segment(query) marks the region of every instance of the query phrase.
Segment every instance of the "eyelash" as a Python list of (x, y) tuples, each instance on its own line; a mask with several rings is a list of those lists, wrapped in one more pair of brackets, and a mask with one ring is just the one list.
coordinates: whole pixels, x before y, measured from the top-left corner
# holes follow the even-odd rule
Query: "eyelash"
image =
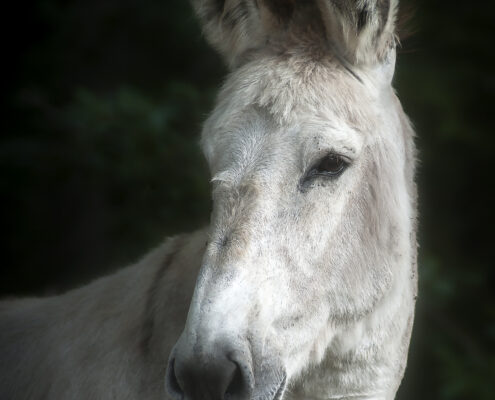
[(329, 153), (315, 163), (308, 171), (304, 176), (303, 183), (307, 182), (317, 177), (320, 177), (334, 179), (338, 178), (345, 170), (350, 164), (350, 163), (347, 159), (340, 155), (335, 153)]

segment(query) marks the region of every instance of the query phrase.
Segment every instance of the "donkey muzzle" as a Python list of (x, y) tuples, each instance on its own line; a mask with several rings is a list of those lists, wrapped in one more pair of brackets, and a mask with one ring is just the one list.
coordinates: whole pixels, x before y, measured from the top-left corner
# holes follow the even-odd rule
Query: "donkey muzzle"
[(166, 387), (173, 400), (247, 400), (251, 398), (254, 386), (254, 381), (250, 356), (243, 351), (235, 350), (229, 343), (219, 342), (207, 351), (182, 352), (176, 346), (170, 356), (166, 377)]

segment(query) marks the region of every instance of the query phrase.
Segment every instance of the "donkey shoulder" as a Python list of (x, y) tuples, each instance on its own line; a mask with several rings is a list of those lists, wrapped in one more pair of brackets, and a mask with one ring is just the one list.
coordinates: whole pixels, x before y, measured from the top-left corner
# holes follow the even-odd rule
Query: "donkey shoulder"
[(87, 285), (58, 296), (41, 298), (11, 299), (0, 303), (0, 399), (39, 399), (43, 398), (64, 399), (95, 398), (102, 399), (119, 397), (132, 398), (150, 394), (142, 391), (161, 391), (163, 384), (148, 382), (149, 377), (158, 376), (149, 368), (165, 369), (169, 349), (179, 335), (169, 322), (171, 317), (186, 319), (180, 313), (186, 313), (203, 252), (206, 234), (204, 230), (190, 234), (178, 236), (167, 240), (137, 263)]

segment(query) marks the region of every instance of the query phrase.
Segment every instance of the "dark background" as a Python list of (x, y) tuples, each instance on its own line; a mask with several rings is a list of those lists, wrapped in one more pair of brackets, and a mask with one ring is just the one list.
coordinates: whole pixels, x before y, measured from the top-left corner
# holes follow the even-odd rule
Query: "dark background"
[[(0, 296), (54, 294), (136, 260), (166, 235), (199, 227), (207, 223), (210, 209), (208, 173), (197, 143), (199, 130), (226, 72), (218, 57), (205, 43), (186, 0), (37, 0), (2, 7), (1, 40), (1, 137), (0, 142), (1, 246), (2, 261)], [(495, 2), (463, 2), (420, 0), (405, 2), (417, 11), (410, 25), (416, 33), (403, 43), (399, 56), (395, 84), (405, 108), (417, 128), (420, 157), (418, 180), (420, 191), (420, 293), (408, 368), (398, 399), (493, 399), (495, 395), (495, 310), (493, 249), (494, 245), (494, 106), (495, 82), (493, 49)]]

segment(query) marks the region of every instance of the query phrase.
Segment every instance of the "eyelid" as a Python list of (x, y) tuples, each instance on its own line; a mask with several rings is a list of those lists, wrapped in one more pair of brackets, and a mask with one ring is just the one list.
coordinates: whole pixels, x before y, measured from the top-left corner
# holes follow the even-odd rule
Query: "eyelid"
[[(351, 165), (352, 161), (347, 156), (334, 152), (327, 152), (327, 153), (313, 162), (310, 167), (306, 169), (303, 174), (302, 179), (303, 182), (312, 180), (314, 178), (320, 176), (332, 178), (333, 177), (338, 177)], [(333, 156), (341, 159), (344, 164), (341, 169), (341, 170), (334, 174), (328, 173), (322, 173), (314, 172), (320, 164), (325, 158)]]
[(350, 147), (344, 147), (342, 148), (331, 148), (324, 150), (323, 149), (320, 153), (321, 158), (322, 157), (333, 154), (338, 156), (342, 158), (347, 162), (352, 162), (357, 154), (356, 150)]
[(356, 152), (351, 149), (347, 152), (340, 151), (336, 149), (327, 149), (319, 151), (311, 157), (308, 158), (304, 166), (303, 173), (307, 173), (326, 157), (333, 155), (342, 158), (344, 162), (349, 165), (354, 162), (354, 158), (348, 153), (356, 154)]
[(336, 156), (340, 158), (345, 162), (348, 164), (352, 163), (353, 161), (353, 159), (346, 154), (344, 153), (332, 151), (333, 152), (329, 152), (321, 158), (326, 157), (332, 155)]

